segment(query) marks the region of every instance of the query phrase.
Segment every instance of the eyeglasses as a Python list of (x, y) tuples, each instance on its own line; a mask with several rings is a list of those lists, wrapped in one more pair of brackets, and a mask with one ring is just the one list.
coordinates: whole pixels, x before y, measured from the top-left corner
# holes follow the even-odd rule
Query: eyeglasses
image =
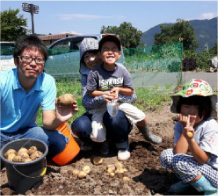
[(110, 52), (108, 51), (115, 52), (119, 52), (119, 49), (117, 47), (111, 48), (104, 47), (103, 49), (102, 47), (102, 51), (105, 52)]
[(18, 58), (20, 58), (23, 62), (30, 63), (34, 60), (36, 63), (37, 64), (44, 64), (45, 62), (45, 60), (43, 58), (39, 57), (34, 58), (30, 56), (18, 56)]

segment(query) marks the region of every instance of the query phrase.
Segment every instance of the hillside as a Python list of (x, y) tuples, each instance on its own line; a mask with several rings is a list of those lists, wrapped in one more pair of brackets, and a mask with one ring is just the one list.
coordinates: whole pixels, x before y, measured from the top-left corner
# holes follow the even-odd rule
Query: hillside
[[(199, 47), (197, 48), (196, 52), (200, 52), (206, 49), (208, 45), (208, 49), (212, 48), (215, 44), (217, 41), (217, 17), (214, 18), (209, 20), (192, 20), (191, 19), (190, 24), (194, 29), (196, 35), (196, 39), (199, 43)], [(164, 26), (168, 25), (172, 25), (174, 23), (164, 23), (155, 26), (148, 30), (149, 31), (144, 32), (141, 39), (145, 46), (152, 46), (154, 43), (154, 37), (155, 33), (159, 33), (161, 32), (160, 27), (160, 25), (164, 25)]]

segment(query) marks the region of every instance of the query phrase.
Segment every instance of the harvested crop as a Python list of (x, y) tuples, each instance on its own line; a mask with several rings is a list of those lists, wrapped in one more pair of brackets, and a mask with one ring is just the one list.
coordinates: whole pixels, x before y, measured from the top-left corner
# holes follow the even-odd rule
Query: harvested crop
[(72, 172), (72, 173), (74, 176), (78, 176), (78, 175), (80, 171), (78, 169), (74, 169)]
[(69, 107), (76, 103), (75, 97), (71, 94), (64, 94), (60, 96), (57, 98), (57, 105), (60, 107)]
[(34, 152), (30, 157), (33, 161), (34, 160), (41, 157), (43, 154), (42, 152), (38, 151)]
[(87, 173), (83, 171), (80, 171), (78, 175), (78, 178), (85, 178), (87, 175)]
[(35, 146), (31, 146), (28, 150), (28, 152), (30, 155), (37, 151), (37, 147)]
[(29, 162), (33, 160), (29, 158), (25, 158), (21, 160), (23, 161), (21, 162)]
[(8, 149), (4, 155), (6, 159), (7, 157), (8, 159), (8, 155), (11, 154), (16, 154), (16, 151), (13, 149), (9, 149), (9, 151)]
[(28, 158), (30, 158), (28, 153), (27, 152), (23, 152), (18, 156), (21, 156), (21, 159), (24, 160)]
[(115, 173), (114, 172), (110, 172), (109, 175), (110, 177), (114, 177), (115, 175)]
[(28, 149), (23, 147), (21, 147), (18, 151), (17, 153), (16, 150), (12, 149), (9, 149), (4, 155), (7, 160), (15, 162), (27, 162), (32, 161), (43, 156), (43, 153), (42, 152), (37, 150), (36, 146), (32, 146)]
[(89, 173), (91, 170), (90, 166), (87, 165), (83, 167), (82, 170), (83, 171), (87, 174), (89, 174)]
[(22, 155), (20, 154), (24, 152), (28, 153), (28, 149), (23, 147), (19, 149), (17, 153), (17, 155)]
[(22, 160), (21, 156), (17, 155), (18, 156), (14, 156), (12, 160), (14, 162), (22, 162)]
[(123, 179), (123, 181), (129, 181), (132, 180), (128, 177), (124, 176)]
[(7, 156), (7, 160), (12, 161), (13, 159), (16, 155), (15, 153), (11, 153)]
[(187, 133), (186, 131), (187, 136), (190, 138), (194, 137), (193, 136), (193, 133), (188, 131)]
[(103, 163), (103, 158), (99, 156), (97, 156), (93, 158), (93, 162), (95, 165), (99, 165)]
[(122, 168), (123, 166), (124, 165), (120, 162), (116, 162), (115, 165), (116, 168)]

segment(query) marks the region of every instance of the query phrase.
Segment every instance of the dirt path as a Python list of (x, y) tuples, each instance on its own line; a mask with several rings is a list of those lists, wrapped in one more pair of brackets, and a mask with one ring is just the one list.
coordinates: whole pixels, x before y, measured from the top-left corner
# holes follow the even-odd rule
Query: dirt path
[[(110, 177), (106, 170), (108, 164), (115, 164), (117, 161), (117, 153), (114, 147), (111, 145), (110, 154), (107, 158), (104, 158), (103, 164), (97, 166), (92, 164), (91, 159), (92, 157), (97, 155), (95, 151), (80, 152), (76, 159), (72, 162), (65, 166), (60, 167), (49, 163), (48, 165), (47, 172), (43, 179), (43, 184), (36, 189), (28, 190), (25, 195), (170, 195), (167, 191), (172, 184), (178, 181), (178, 180), (171, 171), (166, 171), (163, 175), (158, 171), (161, 167), (159, 160), (160, 153), (165, 149), (172, 147), (173, 135), (174, 115), (169, 111), (169, 106), (165, 106), (163, 109), (151, 112), (145, 112), (149, 120), (149, 122), (153, 132), (163, 137), (163, 142), (158, 145), (151, 144), (150, 142), (144, 140), (142, 136), (135, 126), (129, 136), (131, 156), (129, 160), (123, 162), (124, 167), (129, 171), (123, 174), (117, 174), (113, 177)], [(1, 195), (17, 195), (9, 187), (7, 180), (5, 167), (1, 172)], [(92, 171), (85, 177), (87, 178), (79, 179), (72, 175), (72, 169), (80, 169), (85, 165), (89, 165)], [(197, 193), (192, 189), (187, 193), (183, 193), (189, 195), (196, 195)], [(129, 181), (122, 180), (124, 176), (128, 177)]]

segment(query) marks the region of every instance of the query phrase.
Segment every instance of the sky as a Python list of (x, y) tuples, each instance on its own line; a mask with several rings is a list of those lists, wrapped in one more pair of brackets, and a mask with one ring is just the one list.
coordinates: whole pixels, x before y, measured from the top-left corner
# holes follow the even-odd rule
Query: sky
[(20, 10), (19, 14), (26, 18), (27, 18), (28, 28), (30, 30), (32, 29), (31, 14), (22, 10), (22, 3), (33, 4), (39, 6), (39, 13), (33, 15), (35, 33), (40, 34), (50, 34), (68, 33), (87, 34), (99, 34), (102, 26), (115, 26), (119, 27), (121, 23), (126, 22), (131, 23), (133, 27), (140, 31), (144, 32), (157, 25), (163, 23), (175, 23), (178, 18), (185, 20), (198, 20), (209, 19), (217, 17), (217, 1), (154, 1), (115, 1), (117, 0), (109, 1), (35, 1), (7, 1), (1, 0), (1, 11), (12, 9), (18, 9)]

